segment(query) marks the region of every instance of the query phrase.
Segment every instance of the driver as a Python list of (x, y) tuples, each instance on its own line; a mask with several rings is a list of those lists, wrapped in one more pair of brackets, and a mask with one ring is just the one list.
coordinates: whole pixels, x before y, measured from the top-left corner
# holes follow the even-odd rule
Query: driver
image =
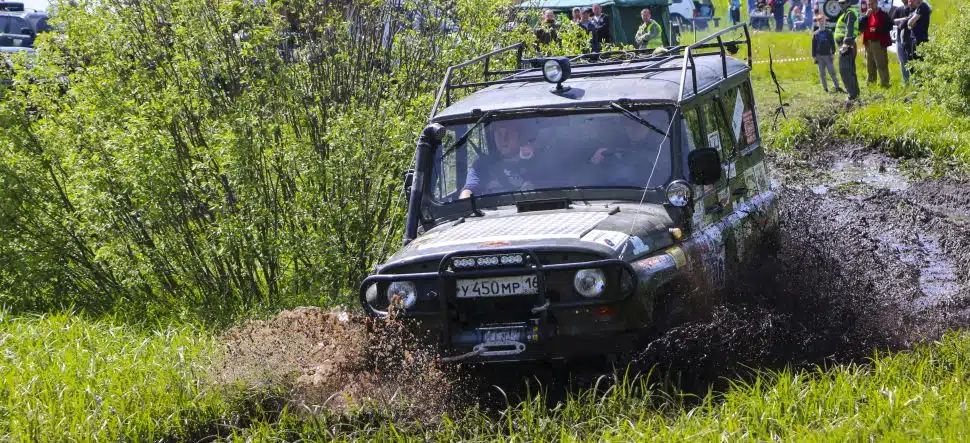
[(537, 162), (532, 158), (536, 155), (534, 147), (526, 141), (521, 122), (513, 120), (495, 121), (489, 125), (492, 133), (493, 145), (497, 147), (498, 152), (477, 158), (468, 172), (465, 185), (460, 195), (461, 200), (475, 195), (523, 190), (534, 188), (533, 184)]

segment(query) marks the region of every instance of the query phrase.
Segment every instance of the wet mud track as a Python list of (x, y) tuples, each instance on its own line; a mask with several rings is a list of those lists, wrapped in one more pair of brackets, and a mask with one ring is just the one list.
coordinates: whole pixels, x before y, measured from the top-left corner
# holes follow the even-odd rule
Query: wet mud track
[[(710, 313), (665, 333), (638, 352), (612, 364), (619, 372), (648, 374), (671, 391), (700, 394), (726, 388), (728, 379), (744, 378), (756, 370), (863, 361), (877, 350), (900, 350), (970, 323), (970, 178), (913, 179), (892, 159), (852, 145), (831, 145), (807, 154), (774, 158), (772, 172), (780, 196), (777, 241)], [(611, 366), (606, 363), (502, 365), (482, 367), (440, 364), (433, 352), (416, 346), (395, 322), (376, 324), (359, 316), (308, 308), (285, 312), (270, 320), (250, 322), (226, 334), (227, 356), (213, 373), (218, 382), (242, 382), (255, 387), (285, 385), (287, 402), (308, 411), (344, 411), (372, 401), (389, 408), (393, 415), (429, 422), (444, 413), (473, 405), (496, 412), (538, 392), (551, 407), (568, 395), (610, 385)]]

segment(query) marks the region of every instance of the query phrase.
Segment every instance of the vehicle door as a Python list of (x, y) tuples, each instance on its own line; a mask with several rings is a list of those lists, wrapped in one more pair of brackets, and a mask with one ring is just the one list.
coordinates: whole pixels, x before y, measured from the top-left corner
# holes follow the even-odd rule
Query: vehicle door
[[(704, 275), (699, 281), (707, 283), (712, 291), (724, 288), (727, 282), (727, 266), (726, 259), (728, 255), (724, 232), (730, 201), (730, 186), (725, 175), (716, 184), (702, 186), (693, 184), (693, 205), (691, 209), (690, 235), (684, 247), (698, 276)], [(683, 128), (684, 161), (686, 165), (687, 153), (692, 150), (707, 147), (717, 149), (724, 159), (724, 144), (722, 140), (723, 120), (718, 102), (711, 96), (698, 100), (696, 105), (684, 109), (682, 122)], [(689, 170), (684, 175), (689, 178)]]
[(738, 219), (730, 224), (730, 236), (737, 262), (747, 264), (754, 256), (754, 252), (772, 218), (770, 209), (773, 205), (774, 198), (770, 192), (768, 172), (765, 163), (749, 80), (726, 89), (718, 100), (729, 122), (729, 136), (736, 147), (731, 151), (725, 151), (724, 170), (728, 180), (729, 199), (731, 204), (729, 216)]

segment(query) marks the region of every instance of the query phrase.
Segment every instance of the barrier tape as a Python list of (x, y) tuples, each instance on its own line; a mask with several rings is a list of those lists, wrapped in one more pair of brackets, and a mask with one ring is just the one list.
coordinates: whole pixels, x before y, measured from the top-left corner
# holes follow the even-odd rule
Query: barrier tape
[[(796, 58), (778, 59), (774, 60), (774, 63), (778, 63), (795, 62), (811, 60), (814, 59), (811, 57), (799, 57), (801, 58)], [(755, 64), (764, 64), (769, 63), (769, 60), (757, 60), (752, 63)]]

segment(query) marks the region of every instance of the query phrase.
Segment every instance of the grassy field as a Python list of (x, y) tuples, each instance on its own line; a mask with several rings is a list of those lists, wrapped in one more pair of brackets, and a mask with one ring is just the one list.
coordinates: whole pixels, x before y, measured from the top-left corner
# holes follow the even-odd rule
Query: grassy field
[(367, 439), (416, 441), (469, 439), (482, 441), (615, 440), (791, 440), (932, 439), (959, 440), (970, 432), (967, 404), (970, 400), (970, 335), (955, 334), (905, 353), (875, 356), (870, 363), (805, 371), (766, 372), (750, 383), (737, 382), (727, 391), (691, 401), (657, 390), (640, 380), (627, 380), (603, 392), (578, 394), (552, 410), (544, 406), (539, 398), (513, 406), (496, 419), (473, 409), (463, 416), (422, 423), (402, 422), (389, 415), (367, 411), (342, 416), (310, 415), (255, 403), (204, 382), (205, 369), (218, 348), (207, 333), (174, 327), (150, 334), (103, 321), (90, 321), (66, 315), (0, 320), (0, 339), (5, 345), (5, 358), (0, 361), (0, 377), (3, 381), (0, 415), (0, 437), (5, 440), (58, 441), (196, 439), (216, 435), (241, 441), (295, 440), (320, 441)]
[[(0, 361), (0, 439), (13, 441), (194, 440), (215, 435), (240, 441), (295, 440), (325, 441), (358, 439), (451, 441), (460, 439), (500, 441), (569, 440), (808, 440), (919, 439), (962, 440), (969, 432), (970, 336), (959, 333), (904, 353), (874, 356), (870, 364), (797, 371), (765, 372), (749, 383), (736, 382), (729, 390), (687, 400), (637, 380), (628, 380), (603, 393), (583, 393), (550, 410), (538, 399), (512, 406), (496, 419), (474, 410), (433, 423), (411, 423), (371, 410), (343, 416), (309, 415), (256, 400), (235, 387), (218, 386), (208, 381), (207, 371), (220, 349), (215, 334), (188, 326), (165, 326), (150, 330), (65, 313), (13, 318), (0, 312), (0, 342), (5, 353)], [(769, 48), (776, 59), (808, 57), (808, 33), (756, 33), (754, 79), (763, 132), (777, 149), (793, 149), (820, 129), (903, 156), (926, 157), (944, 162), (970, 162), (970, 121), (916, 99), (906, 104), (914, 92), (900, 85), (897, 66), (892, 67), (893, 87), (887, 90), (862, 84), (862, 106), (845, 106), (845, 96), (822, 92), (811, 60), (778, 62), (775, 67), (789, 118), (772, 121), (777, 102), (766, 61)], [(956, 0), (934, 2), (938, 11), (946, 11)], [(865, 73), (860, 56), (859, 74)]]

